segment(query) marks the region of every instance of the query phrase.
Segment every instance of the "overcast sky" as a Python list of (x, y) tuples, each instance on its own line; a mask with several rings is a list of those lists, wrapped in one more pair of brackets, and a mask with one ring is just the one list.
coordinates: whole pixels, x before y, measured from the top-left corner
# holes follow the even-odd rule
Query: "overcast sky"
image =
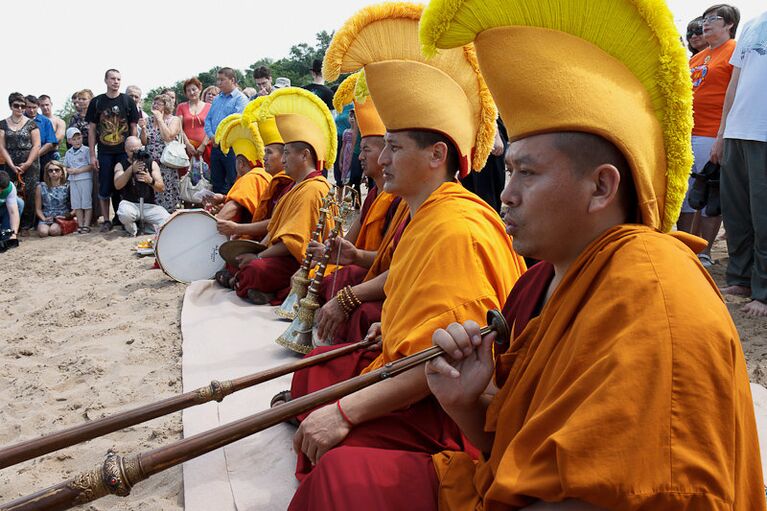
[[(199, 2), (195, 0), (134, 0), (130, 2), (83, 0), (72, 2), (57, 0), (31, 0), (27, 2), (0, 0), (0, 15), (4, 45), (0, 81), (0, 118), (8, 115), (7, 98), (11, 92), (51, 95), (57, 111), (75, 90), (90, 88), (97, 94), (104, 92), (103, 73), (109, 67), (122, 71), (123, 87), (134, 83), (146, 91), (162, 85), (169, 85), (217, 65), (243, 69), (263, 57), (280, 58), (285, 56), (292, 45), (304, 42), (313, 44), (316, 31), (337, 29), (355, 10), (380, 0), (309, 1), (303, 0), (265, 2), (226, 0), (222, 2)], [(668, 0), (677, 25), (683, 31), (688, 21), (713, 4), (713, 0)], [(734, 4), (741, 9), (743, 24), (767, 8), (765, 0), (740, 0)]]

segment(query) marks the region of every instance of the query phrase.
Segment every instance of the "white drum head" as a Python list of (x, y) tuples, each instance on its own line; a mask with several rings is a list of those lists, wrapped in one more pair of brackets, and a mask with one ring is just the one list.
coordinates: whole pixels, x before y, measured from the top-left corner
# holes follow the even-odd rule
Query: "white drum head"
[(182, 283), (189, 283), (193, 281), (213, 278), (216, 272), (222, 270), (226, 264), (219, 254), (219, 246), (227, 240), (226, 236), (218, 232), (215, 218), (204, 210), (190, 210), (175, 213), (160, 229), (155, 246), (155, 255), (159, 265), (168, 276)]

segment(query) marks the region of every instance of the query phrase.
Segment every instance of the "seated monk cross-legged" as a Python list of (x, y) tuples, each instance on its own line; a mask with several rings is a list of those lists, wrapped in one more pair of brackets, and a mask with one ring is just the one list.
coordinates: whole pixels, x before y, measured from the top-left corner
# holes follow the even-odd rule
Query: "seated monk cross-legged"
[(256, 115), (261, 119), (274, 117), (284, 144), (282, 160), (286, 173), (295, 182), (290, 190), (279, 200), (267, 225), (267, 232), (261, 243), (268, 248), (257, 254), (244, 254), (237, 257), (239, 269), (234, 277), (234, 287), (237, 294), (255, 304), (264, 304), (285, 298), (289, 289), (290, 279), (302, 262), (310, 238), (319, 218), (322, 200), (331, 188), (320, 169), (324, 166), (332, 166), (337, 144), (334, 121), (326, 105), (313, 94), (303, 89), (289, 87), (275, 92), (264, 100)]
[[(524, 261), (515, 254), (498, 214), (476, 195), (464, 189), (455, 177), (482, 168), (492, 146), (496, 111), (483, 82), (471, 47), (449, 50), (428, 61), (421, 56), (416, 31), (422, 7), (412, 4), (384, 4), (365, 8), (338, 30), (325, 56), (326, 79), (333, 80), (342, 72), (354, 71), (362, 54), (367, 87), (386, 128), (385, 144), (378, 161), (383, 167), (383, 191), (399, 196), (408, 204), (411, 218), (401, 234), (388, 271), (380, 328), (381, 340), (379, 351), (360, 351), (295, 373), (289, 398), (301, 396), (363, 372), (368, 372), (430, 346), (432, 331), (453, 321), (482, 320), (489, 309), (498, 308), (524, 269)], [(422, 367), (417, 368), (299, 416), (300, 425), (293, 439), (298, 456), (296, 475), (302, 481), (292, 507), (302, 509), (304, 486), (314, 487), (313, 467), (325, 457), (352, 446), (434, 453), (447, 449), (476, 453), (430, 395)], [(413, 86), (404, 88), (390, 77), (397, 76)]]
[(427, 363), (424, 370), (429, 389), (444, 410), (483, 454), (479, 460), (453, 449), (434, 454), (351, 446), (329, 451), (312, 470), (313, 486), (300, 485), (296, 509), (368, 509), (592, 511), (670, 510), (765, 511), (766, 506), (754, 410), (744, 356), (736, 329), (715, 284), (696, 256), (704, 241), (684, 233), (670, 232), (679, 214), (690, 166), (691, 94), (686, 57), (667, 7), (658, 1), (508, 0), (468, 0), (459, 4), (433, 0), (423, 15), (420, 31), (424, 50), (442, 52), (473, 38), (480, 66), (512, 140), (505, 159), (511, 175), (501, 198), (508, 208), (504, 219), (518, 254), (541, 260), (518, 280), (502, 310), (512, 330), (509, 344), (494, 343), (494, 333), (481, 338), (478, 321), (457, 321), (434, 332), (433, 340), (446, 354)]

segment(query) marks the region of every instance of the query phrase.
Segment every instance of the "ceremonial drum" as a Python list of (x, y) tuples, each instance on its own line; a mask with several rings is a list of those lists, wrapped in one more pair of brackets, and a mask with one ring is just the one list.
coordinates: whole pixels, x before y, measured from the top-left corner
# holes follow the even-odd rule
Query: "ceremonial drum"
[(184, 283), (213, 278), (216, 272), (222, 270), (225, 264), (219, 253), (219, 246), (227, 241), (227, 237), (218, 232), (216, 219), (209, 213), (201, 209), (195, 209), (175, 212), (159, 230), (154, 248), (155, 256), (160, 267), (167, 275), (177, 281)]

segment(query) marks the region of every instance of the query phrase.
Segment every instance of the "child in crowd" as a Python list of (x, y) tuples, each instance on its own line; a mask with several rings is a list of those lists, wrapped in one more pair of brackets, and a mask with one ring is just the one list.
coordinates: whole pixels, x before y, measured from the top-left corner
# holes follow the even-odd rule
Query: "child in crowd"
[(65, 169), (63, 164), (57, 160), (52, 160), (45, 165), (43, 179), (36, 187), (36, 215), (39, 220), (37, 227), (37, 232), (40, 237), (55, 236), (60, 236), (74, 231), (74, 227), (67, 229), (68, 224), (71, 220), (70, 193)]
[(92, 194), (93, 180), (92, 176), (93, 166), (90, 162), (89, 151), (83, 145), (82, 134), (78, 128), (71, 127), (66, 130), (66, 138), (71, 147), (66, 153), (64, 159), (64, 165), (69, 176), (71, 207), (75, 210), (78, 226), (78, 233), (89, 233), (92, 215)]

